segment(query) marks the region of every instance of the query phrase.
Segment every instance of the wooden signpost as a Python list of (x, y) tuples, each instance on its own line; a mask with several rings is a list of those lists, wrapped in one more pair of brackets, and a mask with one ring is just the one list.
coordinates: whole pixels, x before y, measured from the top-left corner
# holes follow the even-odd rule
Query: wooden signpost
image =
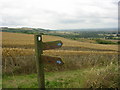
[(48, 63), (46, 64), (50, 64), (63, 65), (64, 64), (62, 60), (60, 59), (62, 58), (56, 57), (46, 56), (42, 56), (42, 59), (45, 64)]
[(63, 45), (62, 41), (50, 41), (52, 42), (47, 42), (43, 43), (43, 50), (47, 50), (52, 49), (59, 48)]
[(42, 34), (38, 34), (40, 35), (34, 35), (35, 45), (35, 49), (36, 63), (37, 67), (38, 79), (38, 84), (39, 88), (45, 88), (45, 84), (44, 73), (44, 63), (53, 64), (59, 65), (63, 65), (64, 64), (62, 60), (60, 59), (62, 58), (47, 56), (43, 56), (42, 53), (43, 55), (43, 50), (47, 50), (52, 49), (59, 48), (64, 44), (60, 41), (56, 41), (48, 42), (42, 42)]

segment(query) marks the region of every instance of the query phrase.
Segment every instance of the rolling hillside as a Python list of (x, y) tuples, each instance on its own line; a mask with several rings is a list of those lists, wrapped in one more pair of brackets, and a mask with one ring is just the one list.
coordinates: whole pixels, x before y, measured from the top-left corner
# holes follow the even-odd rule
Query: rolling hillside
[[(87, 50), (91, 50), (95, 51), (93, 50), (102, 51), (118, 51), (118, 46), (116, 45), (105, 45), (97, 44), (82, 42), (77, 41), (73, 40), (67, 39), (60, 37), (55, 36), (43, 35), (43, 42), (51, 41), (60, 40), (63, 42), (63, 48), (60, 49), (68, 50), (70, 49), (71, 51), (71, 49), (76, 51), (77, 49), (77, 51), (80, 50), (80, 51), (85, 50), (83, 51)], [(2, 43), (3, 47), (12, 47), (10, 46), (18, 48), (21, 47), (27, 48), (31, 47), (34, 48), (34, 36), (29, 34), (12, 33), (5, 32), (3, 32), (2, 35), (3, 39)]]
[[(44, 71), (45, 69), (45, 87), (48, 88), (100, 88), (98, 87), (103, 88), (109, 87), (108, 88), (114, 87), (118, 87), (118, 69), (118, 46), (116, 45), (109, 45), (95, 44), (87, 42), (82, 42), (68, 39), (56, 36), (43, 35), (43, 41), (45, 42), (50, 41), (61, 40), (63, 43), (63, 47), (62, 47), (58, 49), (48, 50), (44, 51), (45, 56), (46, 55), (60, 57), (64, 63), (64, 65), (60, 66), (59, 66), (55, 64), (45, 64)], [(31, 34), (10, 33), (6, 32), (0, 32), (1, 35), (2, 33), (2, 66), (3, 82), (2, 84), (3, 88), (37, 88), (38, 86), (37, 77), (36, 73), (37, 73), (35, 58), (34, 41), (34, 36)]]

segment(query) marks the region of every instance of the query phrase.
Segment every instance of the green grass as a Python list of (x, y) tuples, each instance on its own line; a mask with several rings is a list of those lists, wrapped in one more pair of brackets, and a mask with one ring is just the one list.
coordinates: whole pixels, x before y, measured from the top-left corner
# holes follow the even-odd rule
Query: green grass
[[(66, 88), (71, 87), (71, 84), (73, 88), (74, 85), (72, 84), (78, 80), (77, 78), (76, 80), (76, 76), (78, 75), (82, 75), (83, 72), (79, 70), (76, 70), (74, 71), (57, 72), (46, 72), (45, 75), (45, 82), (46, 88)], [(27, 75), (13, 76), (14, 75), (10, 76), (3, 76), (3, 88), (7, 87), (8, 88), (36, 88), (38, 87), (37, 78), (37, 74), (30, 74), (32, 75)]]
[(110, 41), (100, 39), (96, 39), (96, 42), (99, 44), (117, 44), (117, 43)]
[[(45, 87), (48, 88), (83, 88), (98, 87), (96, 88), (101, 87), (118, 87), (118, 85), (119, 81), (117, 81), (118, 79), (117, 75), (118, 75), (117, 71), (118, 69), (116, 65), (112, 64), (108, 65), (110, 66), (106, 66), (99, 68), (101, 67), (95, 67), (86, 69), (76, 70), (67, 71), (57, 72), (45, 72)], [(31, 74), (29, 75), (19, 75), (13, 76), (15, 75), (9, 76), (3, 76), (3, 88), (36, 88), (38, 87), (37, 78), (37, 74)]]

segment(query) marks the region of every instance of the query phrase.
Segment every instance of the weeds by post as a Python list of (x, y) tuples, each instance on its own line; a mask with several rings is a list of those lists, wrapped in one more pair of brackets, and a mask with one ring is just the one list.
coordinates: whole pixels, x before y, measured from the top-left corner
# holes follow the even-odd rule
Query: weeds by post
[(44, 73), (44, 66), (43, 61), (41, 57), (43, 55), (41, 55), (43, 52), (42, 46), (43, 48), (42, 43), (42, 35), (40, 34), (38, 35), (34, 35), (35, 44), (35, 48), (36, 62), (37, 67), (38, 79), (38, 84), (39, 88), (45, 88), (45, 84)]

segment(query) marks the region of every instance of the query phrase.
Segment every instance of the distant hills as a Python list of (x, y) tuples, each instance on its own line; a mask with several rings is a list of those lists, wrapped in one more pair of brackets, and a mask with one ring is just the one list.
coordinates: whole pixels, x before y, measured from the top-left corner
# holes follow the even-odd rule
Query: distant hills
[(49, 32), (51, 30), (47, 30), (40, 28), (11, 28), (5, 27), (1, 27), (0, 31), (4, 32), (8, 32), (19, 33), (23, 33), (32, 34), (41, 33), (45, 33), (45, 34)]
[(113, 33), (117, 38), (119, 37), (117, 37), (119, 33), (117, 28), (103, 28), (89, 29), (71, 29), (57, 30), (48, 30), (40, 28), (26, 28), (28, 27), (20, 28), (14, 28), (2, 27), (0, 30), (0, 32), (7, 32), (18, 33), (33, 34), (44, 33), (42, 34), (47, 35), (58, 36), (71, 39), (75, 40), (79, 38), (106, 38), (104, 37), (109, 36), (113, 37)]
[(119, 29), (117, 28), (88, 28), (84, 29), (86, 28), (82, 29), (49, 29), (35, 28), (30, 28), (26, 27), (16, 28), (2, 27), (0, 27), (0, 30), (9, 30), (7, 29), (12, 30), (12, 29), (15, 30), (41, 30), (54, 31), (117, 31)]
[(55, 30), (53, 31), (118, 31), (118, 28), (89, 28), (87, 29), (65, 29), (59, 30), (61, 29)]

